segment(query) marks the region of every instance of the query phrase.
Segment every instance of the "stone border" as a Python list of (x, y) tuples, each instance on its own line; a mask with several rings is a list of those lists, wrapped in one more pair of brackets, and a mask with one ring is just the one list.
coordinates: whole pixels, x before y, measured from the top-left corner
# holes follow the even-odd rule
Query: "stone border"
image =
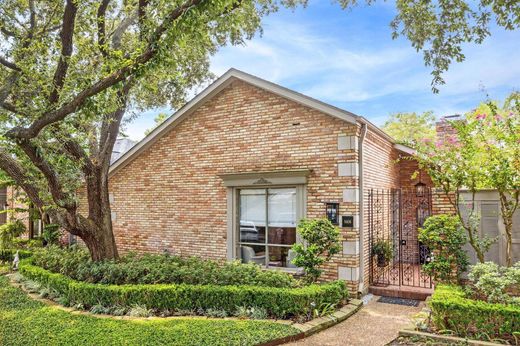
[[(399, 331), (399, 336), (406, 337), (412, 337), (427, 338), (439, 341), (450, 343), (458, 343), (467, 345), (482, 346), (504, 346), (504, 344), (500, 344), (486, 341), (482, 341), (476, 340), (453, 336), (436, 334), (427, 332), (418, 331), (415, 324), (411, 324), (411, 325)], [(429, 318), (431, 311), (427, 304), (431, 297), (426, 298), (426, 303), (424, 307), (418, 315), (423, 316), (415, 319), (416, 323), (420, 323), (423, 324)]]
[(276, 339), (256, 346), (273, 346), (280, 345), (285, 343), (299, 340), (324, 330), (346, 320), (360, 310), (363, 304), (362, 300), (356, 299), (350, 299), (347, 305), (344, 306), (330, 315), (311, 320), (303, 324), (299, 323), (290, 324), (291, 321), (274, 321), (276, 322), (290, 325), (301, 332), (292, 336)]

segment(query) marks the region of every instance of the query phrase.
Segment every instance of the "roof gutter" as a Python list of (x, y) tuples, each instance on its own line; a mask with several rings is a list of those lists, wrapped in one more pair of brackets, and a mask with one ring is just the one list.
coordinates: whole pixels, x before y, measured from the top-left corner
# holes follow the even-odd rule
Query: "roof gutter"
[(363, 123), (361, 129), (361, 134), (359, 138), (358, 149), (359, 173), (359, 249), (360, 263), (359, 286), (358, 290), (362, 295), (366, 292), (366, 288), (364, 286), (364, 245), (364, 194), (363, 163), (363, 145), (367, 132), (368, 128), (366, 123)]

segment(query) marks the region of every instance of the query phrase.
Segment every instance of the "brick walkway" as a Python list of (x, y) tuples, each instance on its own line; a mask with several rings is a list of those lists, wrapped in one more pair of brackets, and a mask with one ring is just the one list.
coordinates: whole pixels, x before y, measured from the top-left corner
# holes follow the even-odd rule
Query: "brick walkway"
[(421, 311), (424, 303), (422, 303), (417, 307), (413, 307), (391, 304), (381, 303), (377, 302), (378, 297), (373, 297), (373, 299), (358, 312), (353, 316), (341, 323), (328, 329), (304, 339), (287, 345), (296, 346), (320, 346), (324, 345), (331, 346), (339, 345), (370, 346), (380, 346), (385, 345), (397, 337), (400, 329), (410, 324), (413, 316)]

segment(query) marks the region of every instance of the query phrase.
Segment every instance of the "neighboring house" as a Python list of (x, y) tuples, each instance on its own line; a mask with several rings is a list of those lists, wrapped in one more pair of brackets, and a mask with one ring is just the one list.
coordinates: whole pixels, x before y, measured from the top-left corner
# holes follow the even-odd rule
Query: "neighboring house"
[(137, 142), (127, 138), (122, 137), (124, 138), (117, 138), (114, 144), (114, 145), (111, 156), (110, 162), (111, 164), (118, 160), (121, 156), (131, 149), (136, 143)]
[[(301, 218), (329, 218), (340, 226), (343, 250), (326, 265), (324, 279), (344, 279), (354, 292), (366, 292), (370, 283), (377, 283), (377, 278), (391, 275), (388, 267), (381, 273), (371, 260), (369, 245), (381, 237), (396, 243), (404, 241), (397, 227), (408, 227), (410, 235), (408, 240), (409, 254), (399, 262), (396, 275), (401, 275), (411, 268), (420, 277), (416, 214), (419, 203), (424, 207), (423, 218), (443, 206), (432, 205), (428, 178), (424, 175), (413, 180), (409, 177), (418, 168), (414, 161), (407, 160), (397, 163), (398, 157), (413, 155), (413, 149), (394, 143), (392, 138), (364, 118), (232, 68), (188, 103), (115, 162), (110, 169), (110, 192), (116, 241), (121, 251), (161, 252), (212, 259), (240, 259), (277, 269), (293, 270), (291, 245), (298, 241), (296, 226)], [(388, 202), (412, 195), (419, 187), (425, 195), (407, 202), (413, 212), (409, 215), (399, 215)], [(384, 279), (399, 289), (401, 283)]]

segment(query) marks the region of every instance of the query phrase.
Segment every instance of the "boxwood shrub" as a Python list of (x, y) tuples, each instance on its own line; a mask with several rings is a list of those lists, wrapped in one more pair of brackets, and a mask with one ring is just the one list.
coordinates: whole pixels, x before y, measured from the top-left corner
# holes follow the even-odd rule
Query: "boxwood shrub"
[(460, 336), (486, 340), (501, 339), (512, 341), (520, 337), (520, 307), (514, 305), (496, 304), (467, 298), (463, 289), (457, 286), (443, 285), (438, 285), (430, 301), (430, 305), (432, 312), (432, 322), (438, 330), (451, 330)]
[(239, 306), (251, 306), (265, 309), (269, 316), (277, 318), (289, 318), (309, 315), (315, 307), (319, 307), (323, 304), (341, 304), (348, 296), (348, 291), (344, 282), (340, 281), (325, 284), (313, 285), (297, 288), (283, 288), (242, 285), (226, 285), (154, 284), (142, 284), (110, 285), (82, 282), (74, 280), (64, 275), (52, 272), (29, 263), (21, 263), (20, 272), (26, 278), (37, 282), (53, 290), (72, 304), (82, 304), (86, 309), (96, 305), (131, 307), (137, 305), (156, 310), (173, 310), (216, 309), (225, 311), (229, 314), (233, 314)]

